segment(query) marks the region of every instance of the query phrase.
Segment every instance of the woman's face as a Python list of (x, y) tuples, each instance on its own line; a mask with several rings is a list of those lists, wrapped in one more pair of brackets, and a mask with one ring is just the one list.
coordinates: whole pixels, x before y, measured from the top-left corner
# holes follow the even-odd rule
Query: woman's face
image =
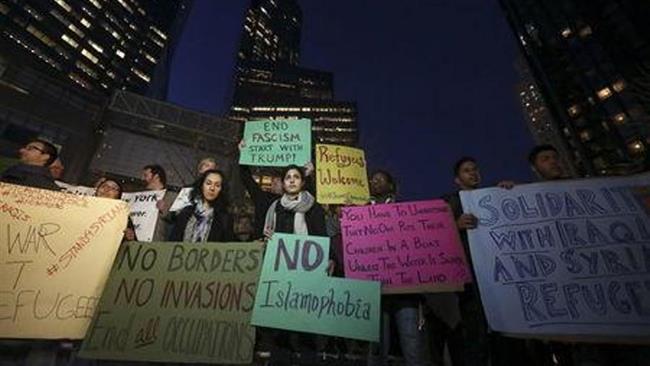
[(300, 173), (297, 169), (289, 169), (286, 173), (283, 179), (283, 186), (284, 192), (290, 195), (294, 195), (299, 193), (303, 188), (304, 182)]
[(114, 199), (119, 199), (121, 194), (120, 190), (120, 186), (114, 181), (110, 180), (105, 180), (97, 187), (95, 195), (96, 197), (100, 197)]
[(206, 177), (202, 185), (202, 189), (203, 197), (205, 201), (211, 202), (217, 199), (222, 189), (222, 178), (220, 174), (216, 173), (209, 173)]

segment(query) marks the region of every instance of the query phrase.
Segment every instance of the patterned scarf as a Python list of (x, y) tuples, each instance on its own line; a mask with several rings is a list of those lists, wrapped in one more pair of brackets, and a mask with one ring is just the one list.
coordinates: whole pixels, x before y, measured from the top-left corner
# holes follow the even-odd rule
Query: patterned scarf
[(201, 242), (205, 242), (207, 241), (214, 216), (214, 211), (213, 207), (204, 205), (202, 201), (196, 200), (194, 203), (194, 211), (188, 222), (184, 232), (183, 241), (196, 243)]

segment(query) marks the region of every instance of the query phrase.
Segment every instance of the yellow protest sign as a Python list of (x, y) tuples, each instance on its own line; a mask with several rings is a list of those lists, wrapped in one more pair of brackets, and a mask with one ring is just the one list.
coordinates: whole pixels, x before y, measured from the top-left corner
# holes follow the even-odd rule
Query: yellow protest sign
[(369, 200), (369, 193), (365, 155), (363, 150), (344, 146), (321, 144), (316, 144), (316, 163), (317, 169), (316, 173), (317, 183), (317, 201), (322, 204), (366, 204)]
[(128, 206), (122, 201), (76, 195), (0, 183), (0, 338), (80, 339), (84, 337), (114, 260), (127, 222)]

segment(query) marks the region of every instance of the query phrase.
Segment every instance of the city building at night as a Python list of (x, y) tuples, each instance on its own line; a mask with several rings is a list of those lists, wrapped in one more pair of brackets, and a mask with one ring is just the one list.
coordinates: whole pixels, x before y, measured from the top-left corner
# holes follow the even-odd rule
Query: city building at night
[(242, 121), (262, 119), (296, 119), (305, 118), (312, 119), (313, 142), (355, 146), (358, 142), (356, 103), (336, 100), (334, 96), (333, 79), (332, 73), (299, 67), (300, 37), (302, 18), (301, 10), (295, 0), (253, 0), (247, 12), (239, 48), (235, 73), (235, 84), (229, 117), (235, 120)]
[(29, 0), (25, 1), (0, 1), (0, 42), (6, 62), (17, 65), (24, 65), (52, 76), (56, 76), (75, 84), (82, 89), (108, 95), (115, 89), (127, 90), (143, 95), (165, 98), (170, 63), (176, 41), (190, 10), (191, 1), (118, 0), (114, 1), (94, 0), (59, 0), (47, 1)]
[(647, 20), (650, 15), (650, 4), (644, 1), (569, 0), (563, 1), (529, 0), (500, 0), (522, 51), (531, 74), (548, 110), (554, 133), (559, 133), (570, 153), (569, 159), (579, 175), (612, 175), (629, 174), (648, 169), (650, 142), (650, 65), (650, 25)]

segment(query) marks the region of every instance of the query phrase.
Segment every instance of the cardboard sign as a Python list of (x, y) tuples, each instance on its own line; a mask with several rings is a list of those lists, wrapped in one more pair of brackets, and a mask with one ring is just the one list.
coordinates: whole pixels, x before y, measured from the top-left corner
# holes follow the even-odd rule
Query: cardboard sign
[(553, 182), (517, 186), (511, 190), (494, 188), (460, 192), (464, 211), (476, 215), (480, 221), (477, 229), (468, 231), (472, 259), (488, 321), (492, 329), (513, 334), (560, 336), (608, 337), (613, 341), (628, 337), (643, 337), (647, 340), (650, 335), (650, 219), (643, 203), (633, 186), (646, 183), (637, 177), (626, 177)]
[(453, 291), (459, 290), (465, 282), (471, 282), (471, 277), (451, 211), (445, 202), (441, 200), (424, 201), (343, 208), (341, 226), (343, 242), (346, 277), (351, 278), (382, 281), (382, 293), (407, 293)]
[(100, 296), (126, 227), (128, 212), (128, 206), (123, 201), (89, 197), (0, 183), (0, 338), (35, 338), (54, 339), (58, 338), (77, 339), (83, 338)]
[(328, 277), (326, 273), (329, 249), (329, 238), (275, 233), (268, 244), (257, 292), (252, 320), (252, 324), (260, 326), (344, 337), (377, 342), (379, 337), (380, 297), (380, 286), (378, 282), (352, 280)]
[(55, 181), (57, 186), (61, 187), (63, 192), (87, 196), (94, 196), (96, 189), (92, 187), (82, 186), (77, 186), (73, 185), (60, 181)]
[(365, 204), (369, 201), (369, 190), (365, 157), (364, 150), (342, 146), (334, 145), (316, 144), (316, 164), (317, 202), (324, 204), (354, 204), (358, 205)]
[(156, 205), (157, 201), (163, 200), (166, 190), (159, 190), (157, 191), (147, 191), (127, 193), (122, 193), (122, 199), (128, 203), (130, 208), (130, 217), (134, 225), (137, 238), (141, 241), (148, 242), (152, 240), (155, 230), (158, 217), (159, 211)]
[(274, 120), (252, 121), (246, 122), (244, 133), (245, 145), (241, 151), (239, 164), (259, 166), (285, 166), (293, 164), (302, 166), (311, 160), (311, 121), (307, 119), (300, 119), (296, 120)]
[(243, 364), (252, 363), (255, 331), (249, 324), (262, 258), (262, 249), (260, 243), (148, 243), (132, 242), (124, 246), (119, 254), (100, 302), (99, 308), (84, 340), (80, 356), (86, 358), (140, 361), (200, 363)]

